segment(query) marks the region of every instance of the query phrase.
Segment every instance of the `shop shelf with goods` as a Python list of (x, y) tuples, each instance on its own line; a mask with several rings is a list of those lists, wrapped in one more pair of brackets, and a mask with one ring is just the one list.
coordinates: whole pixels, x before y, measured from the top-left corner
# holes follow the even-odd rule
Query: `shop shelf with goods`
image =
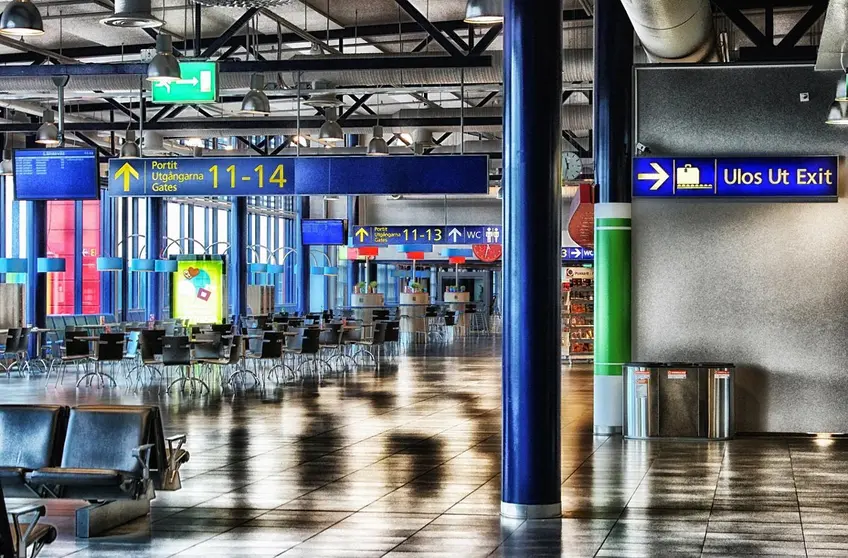
[(592, 361), (594, 357), (594, 289), (593, 270), (586, 268), (564, 268), (562, 287), (562, 359), (569, 362)]

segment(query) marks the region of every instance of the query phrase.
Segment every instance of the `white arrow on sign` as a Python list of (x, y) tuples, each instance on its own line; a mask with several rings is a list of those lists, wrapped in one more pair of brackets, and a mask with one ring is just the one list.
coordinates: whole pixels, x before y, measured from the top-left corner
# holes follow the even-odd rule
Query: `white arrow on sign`
[(448, 234), (449, 238), (450, 236), (452, 240), (455, 244), (456, 243), (458, 237), (462, 236), (462, 233), (458, 229), (454, 227)]
[(659, 189), (666, 181), (669, 177), (669, 175), (659, 163), (653, 162), (649, 165), (654, 169), (655, 173), (640, 173), (636, 176), (638, 180), (654, 180), (655, 182), (650, 190), (654, 191)]
[(195, 86), (199, 83), (196, 77), (189, 80), (187, 79), (182, 79), (171, 81), (158, 82), (154, 84), (154, 86), (165, 87), (170, 94), (170, 89), (171, 85), (176, 84), (189, 84)]
[(580, 257), (582, 253), (580, 249), (578, 248), (574, 248), (572, 249), (571, 250), (571, 256), (574, 258), (580, 258)]

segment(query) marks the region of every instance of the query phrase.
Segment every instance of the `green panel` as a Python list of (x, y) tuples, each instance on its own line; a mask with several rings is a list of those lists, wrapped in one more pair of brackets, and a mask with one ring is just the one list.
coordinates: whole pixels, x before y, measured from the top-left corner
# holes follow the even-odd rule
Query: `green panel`
[(218, 95), (218, 81), (217, 62), (180, 62), (181, 79), (170, 83), (152, 83), (152, 99), (153, 103), (174, 104), (183, 104), (212, 103), (217, 101)]
[(596, 226), (611, 227), (630, 227), (633, 221), (629, 218), (596, 218)]
[(622, 375), (621, 363), (625, 363), (631, 360), (631, 231), (627, 229), (598, 230), (597, 226), (610, 227), (630, 227), (631, 219), (598, 219), (596, 223), (595, 244), (595, 375), (611, 376)]

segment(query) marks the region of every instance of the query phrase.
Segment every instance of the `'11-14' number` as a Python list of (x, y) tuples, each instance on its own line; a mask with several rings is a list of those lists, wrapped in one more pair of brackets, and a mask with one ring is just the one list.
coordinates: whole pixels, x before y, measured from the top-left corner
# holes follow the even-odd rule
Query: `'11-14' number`
[[(276, 166), (268, 181), (270, 184), (275, 185), (282, 189), (287, 181), (285, 177), (283, 164)], [(225, 170), (229, 177), (229, 182), (230, 188), (236, 188), (236, 182), (237, 178), (235, 165), (229, 165)], [(265, 179), (264, 166), (261, 164), (254, 168), (254, 172), (258, 180), (258, 187), (263, 188)], [(212, 173), (213, 183), (213, 188), (217, 189), (219, 186), (219, 170), (218, 165), (214, 165), (208, 170)], [(252, 176), (244, 176), (240, 179), (246, 182), (251, 180)]]

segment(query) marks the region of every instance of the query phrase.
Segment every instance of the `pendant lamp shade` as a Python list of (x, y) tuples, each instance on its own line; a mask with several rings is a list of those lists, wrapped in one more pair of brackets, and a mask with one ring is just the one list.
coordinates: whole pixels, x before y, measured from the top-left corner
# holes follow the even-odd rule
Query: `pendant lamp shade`
[(10, 149), (3, 149), (2, 161), (0, 161), (0, 175), (5, 176), (11, 176), (13, 173), (13, 151)]
[(830, 125), (839, 125), (843, 126), (848, 125), (848, 102), (842, 101), (834, 101), (830, 107), (827, 118), (826, 123)]
[(179, 62), (173, 54), (172, 41), (172, 36), (164, 33), (158, 33), (156, 40), (156, 49), (157, 53), (148, 65), (147, 76), (147, 81), (163, 83), (175, 81), (181, 79), (180, 67)]
[(319, 140), (332, 143), (342, 142), (344, 139), (344, 133), (342, 127), (334, 120), (326, 120), (319, 130)]
[(120, 154), (121, 158), (136, 158), (140, 157), (140, 150), (136, 140), (136, 136), (134, 130), (128, 130), (126, 134), (126, 138), (124, 143), (121, 148)]
[(7, 36), (35, 36), (44, 34), (42, 18), (38, 9), (33, 3), (27, 0), (12, 0), (4, 9), (0, 18), (0, 34)]
[(271, 113), (270, 102), (267, 96), (264, 92), (265, 82), (264, 75), (255, 72), (251, 77), (250, 85), (250, 89), (243, 99), (240, 112), (244, 114), (263, 115), (268, 115)]
[(375, 126), (372, 132), (373, 136), (368, 145), (367, 151), (367, 155), (374, 156), (382, 156), (389, 155), (389, 147), (383, 136), (383, 128), (380, 126)]
[(466, 7), (466, 15), (464, 20), (466, 23), (480, 25), (492, 25), (504, 22), (503, 9), (503, 0), (468, 0)]
[(60, 141), (58, 137), (58, 130), (54, 122), (54, 113), (50, 110), (45, 110), (43, 114), (43, 122), (36, 132), (36, 137), (35, 142), (48, 147), (54, 147), (59, 145)]

